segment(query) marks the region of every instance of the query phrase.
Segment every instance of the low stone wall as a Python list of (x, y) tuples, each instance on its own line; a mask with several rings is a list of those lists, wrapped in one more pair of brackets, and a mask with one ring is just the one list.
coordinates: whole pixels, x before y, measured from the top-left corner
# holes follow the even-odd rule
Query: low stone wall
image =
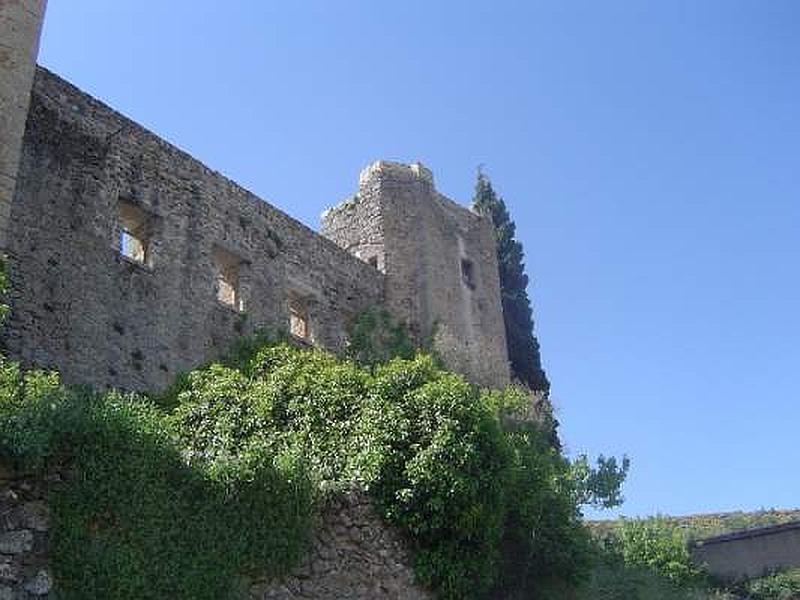
[[(403, 539), (380, 519), (364, 492), (350, 491), (332, 497), (322, 507), (307, 558), (282, 582), (251, 581), (248, 600), (335, 599), (372, 599), (376, 598), (422, 600), (435, 598), (432, 594), (415, 583), (410, 554)], [(47, 499), (49, 490), (61, 481), (60, 473), (51, 473), (42, 478), (15, 472), (0, 463), (0, 600), (48, 600), (56, 597), (55, 582), (49, 566), (49, 509)]]
[(712, 575), (723, 580), (733, 581), (761, 576), (778, 568), (800, 567), (800, 520), (784, 524), (739, 531), (699, 541), (695, 543), (691, 550), (693, 560), (699, 564), (704, 564)]
[(346, 598), (355, 600), (380, 598), (416, 600), (435, 598), (432, 594), (415, 583), (411, 563), (411, 556), (399, 535), (384, 523), (375, 512), (368, 497), (361, 492), (351, 491), (331, 499), (321, 511), (319, 521), (307, 559), (281, 583), (257, 582), (251, 586), (250, 600), (275, 600), (308, 599), (330, 600)]
[(52, 597), (53, 578), (48, 566), (49, 536), (49, 509), (46, 501), (47, 489), (60, 478), (56, 474), (38, 480), (0, 466), (0, 600), (21, 600), (37, 598), (43, 599)]

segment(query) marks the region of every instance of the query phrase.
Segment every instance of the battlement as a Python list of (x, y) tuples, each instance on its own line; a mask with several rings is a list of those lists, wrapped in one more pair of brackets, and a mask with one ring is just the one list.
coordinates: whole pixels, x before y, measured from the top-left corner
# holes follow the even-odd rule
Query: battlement
[(434, 187), (434, 180), (432, 171), (418, 162), (407, 164), (396, 162), (383, 160), (379, 160), (374, 162), (362, 170), (359, 177), (359, 185), (362, 187), (366, 186), (373, 182), (391, 180), (391, 181), (407, 183), (418, 181), (422, 182)]

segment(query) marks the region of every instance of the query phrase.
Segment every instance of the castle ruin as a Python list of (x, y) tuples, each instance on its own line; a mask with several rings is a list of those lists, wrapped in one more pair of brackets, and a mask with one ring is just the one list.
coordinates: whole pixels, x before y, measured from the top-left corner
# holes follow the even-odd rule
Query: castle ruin
[(510, 382), (493, 228), (489, 219), (465, 209), (436, 191), (431, 172), (422, 165), (377, 161), (362, 171), (356, 194), (325, 213), (320, 235), (34, 62), (45, 2), (0, 2), (0, 27), (12, 46), (0, 49), (1, 114), (0, 248), (8, 256), (12, 313), (3, 340), (11, 357), (31, 366), (59, 369), (65, 382), (135, 390), (163, 390), (177, 374), (220, 356), (238, 338), (262, 329), (287, 330), (300, 341), (340, 352), (346, 345), (349, 325), (364, 309), (380, 304), (408, 327), (418, 342), (431, 338), (447, 366), (483, 386), (500, 387)]

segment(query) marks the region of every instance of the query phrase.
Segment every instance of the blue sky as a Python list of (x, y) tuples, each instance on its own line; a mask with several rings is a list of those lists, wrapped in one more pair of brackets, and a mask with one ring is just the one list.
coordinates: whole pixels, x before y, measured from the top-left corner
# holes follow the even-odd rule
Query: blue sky
[(509, 205), (526, 251), (539, 338), (568, 451), (630, 455), (633, 463), (622, 514), (682, 513), (800, 506), (798, 426), (800, 409), (800, 3), (790, 0), (719, 0), (491, 2), (230, 1), (50, 0), (39, 62), (315, 228), (321, 211), (356, 190), (358, 171), (374, 159), (421, 160), (434, 171), (439, 190), (464, 204), (470, 200), (477, 165), (482, 164)]

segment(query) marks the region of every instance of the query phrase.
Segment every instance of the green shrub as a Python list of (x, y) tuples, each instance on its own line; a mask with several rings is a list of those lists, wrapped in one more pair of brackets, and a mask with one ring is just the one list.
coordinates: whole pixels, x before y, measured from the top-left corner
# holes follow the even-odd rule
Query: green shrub
[(384, 519), (406, 532), (414, 547), (418, 579), (436, 589), (443, 598), (483, 597), (494, 585), (510, 589), (518, 584), (505, 569), (513, 548), (503, 543), (505, 537), (517, 536), (524, 541), (530, 577), (547, 572), (573, 578), (585, 569), (586, 536), (580, 522), (567, 464), (532, 424), (506, 432), (501, 425), (504, 413), (522, 405), (519, 390), (481, 393), (458, 376), (441, 370), (431, 356), (419, 355), (410, 360), (397, 359), (368, 371), (325, 352), (280, 345), (263, 348), (241, 372), (216, 365), (190, 375), (177, 397), (176, 417), (183, 444), (196, 456), (233, 455), (250, 446), (268, 446), (275, 455), (302, 456), (319, 490), (357, 484), (371, 492)]
[(35, 371), (24, 374), (15, 363), (0, 362), (0, 452), (4, 457), (38, 467), (55, 461), (66, 465), (71, 477), (53, 496), (53, 566), (63, 598), (222, 598), (235, 596), (237, 579), (248, 574), (278, 575), (293, 567), (304, 552), (317, 495), (355, 484), (369, 491), (383, 517), (406, 534), (414, 550), (418, 580), (433, 587), (442, 598), (481, 598), (492, 592), (510, 597), (533, 593), (544, 578), (577, 581), (587, 571), (587, 541), (578, 510), (578, 496), (569, 465), (536, 426), (508, 417), (525, 403), (519, 390), (484, 392), (440, 368), (432, 357), (423, 355), (363, 367), (325, 352), (275, 344), (243, 346), (227, 364), (212, 364), (183, 376), (158, 404), (141, 396), (63, 388), (54, 375)]
[(402, 358), (409, 359), (413, 357), (416, 350), (405, 326), (395, 321), (386, 309), (378, 307), (372, 307), (360, 313), (350, 327), (350, 339), (346, 353), (347, 357), (363, 365), (372, 366), (387, 362), (394, 358)]
[(287, 571), (303, 554), (310, 527), (311, 489), (302, 463), (283, 456), (277, 458), (257, 448), (187, 464), (168, 416), (150, 402), (137, 396), (113, 393), (102, 395), (60, 387), (55, 376), (37, 372), (22, 374), (16, 364), (4, 362), (0, 371), (0, 448), (4, 457), (31, 467), (58, 460), (71, 473), (67, 484), (56, 489), (51, 498), (53, 565), (62, 598), (162, 598), (211, 599), (233, 597), (236, 578), (251, 571), (274, 576)]
[(615, 531), (616, 551), (620, 554), (626, 565), (648, 568), (676, 583), (682, 584), (700, 580), (704, 573), (692, 563), (687, 543), (688, 539), (686, 531), (671, 524), (668, 520), (661, 517), (652, 517), (645, 519), (623, 519), (619, 528)]
[(745, 587), (750, 596), (755, 600), (794, 600), (800, 597), (800, 570), (796, 569), (773, 574), (748, 582)]

